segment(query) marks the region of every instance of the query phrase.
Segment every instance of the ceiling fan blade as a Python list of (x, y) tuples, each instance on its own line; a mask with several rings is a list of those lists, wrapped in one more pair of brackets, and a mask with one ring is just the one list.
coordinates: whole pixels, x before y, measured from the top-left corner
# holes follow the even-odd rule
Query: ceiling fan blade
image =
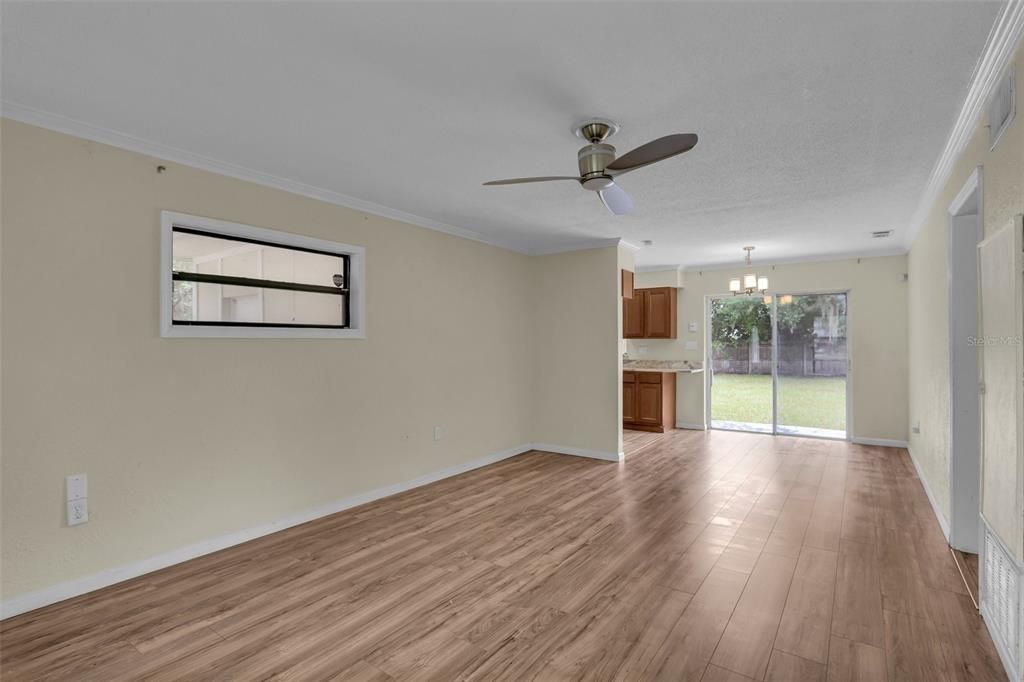
[(570, 180), (579, 181), (579, 178), (574, 176), (545, 176), (541, 177), (536, 177), (518, 178), (490, 181), (482, 184), (486, 186), (490, 186), (516, 184), (562, 180)]
[(618, 158), (607, 166), (605, 170), (615, 173), (622, 173), (634, 170), (688, 151), (697, 144), (699, 137), (695, 134), (672, 134), (652, 141), (638, 147)]
[(633, 211), (634, 207), (633, 201), (625, 191), (619, 186), (615, 184), (611, 184), (610, 186), (598, 192), (602, 202), (609, 211), (616, 215), (622, 215), (627, 214)]

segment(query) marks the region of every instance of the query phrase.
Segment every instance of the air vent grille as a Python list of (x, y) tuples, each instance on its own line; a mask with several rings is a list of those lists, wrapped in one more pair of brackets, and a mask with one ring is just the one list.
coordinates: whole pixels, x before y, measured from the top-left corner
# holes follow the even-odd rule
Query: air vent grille
[(1013, 667), (1019, 666), (1018, 636), (1020, 624), (1018, 620), (1020, 587), (1019, 576), (1012, 560), (1006, 553), (990, 531), (986, 528), (985, 536), (982, 596), (982, 608), (990, 627), (1001, 641), (1002, 647), (1010, 656)]
[(877, 231), (873, 231), (871, 234), (872, 238), (877, 238), (875, 239), (883, 238), (887, 238), (893, 234), (893, 230), (881, 230)]
[(1003, 133), (1009, 126), (1015, 116), (1015, 81), (1013, 69), (1011, 67), (993, 91), (989, 104), (988, 117), (988, 125), (990, 133), (990, 148), (994, 149), (998, 143)]

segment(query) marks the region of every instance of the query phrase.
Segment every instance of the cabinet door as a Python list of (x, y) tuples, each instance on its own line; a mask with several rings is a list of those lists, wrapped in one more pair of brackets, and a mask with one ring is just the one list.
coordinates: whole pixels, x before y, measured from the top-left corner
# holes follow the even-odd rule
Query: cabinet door
[(624, 374), (624, 378), (622, 386), (623, 412), (623, 422), (629, 424), (636, 423), (637, 391), (637, 384), (634, 376)]
[(643, 297), (644, 307), (645, 338), (676, 338), (676, 289), (668, 287), (645, 289)]
[(660, 426), (662, 422), (662, 416), (661, 401), (662, 387), (661, 383), (645, 383), (639, 382), (637, 386), (637, 414), (636, 423), (645, 425)]
[(633, 298), (622, 298), (623, 314), (623, 334), (624, 338), (644, 338), (644, 310), (645, 290), (635, 289)]

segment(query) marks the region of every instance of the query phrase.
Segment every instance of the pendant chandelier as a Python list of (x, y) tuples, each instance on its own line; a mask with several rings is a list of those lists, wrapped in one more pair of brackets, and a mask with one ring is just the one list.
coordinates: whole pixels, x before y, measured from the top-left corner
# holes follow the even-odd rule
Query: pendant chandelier
[[(743, 275), (742, 278), (734, 278), (729, 281), (729, 291), (734, 295), (742, 294), (751, 295), (757, 293), (765, 294), (768, 288), (768, 278), (765, 276), (758, 276), (752, 271)], [(748, 268), (752, 270), (751, 253), (755, 247), (753, 246), (746, 246), (742, 248), (746, 251), (746, 264)]]

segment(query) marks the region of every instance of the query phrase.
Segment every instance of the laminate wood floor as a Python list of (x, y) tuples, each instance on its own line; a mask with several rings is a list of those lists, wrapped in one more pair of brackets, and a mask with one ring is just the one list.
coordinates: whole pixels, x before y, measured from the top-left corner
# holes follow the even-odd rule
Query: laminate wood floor
[(623, 429), (623, 450), (626, 456), (633, 455), (658, 442), (664, 438), (664, 434), (661, 433), (627, 429)]
[(17, 617), (0, 623), (3, 680), (407, 680), (785, 680), (982, 680), (989, 682), (1005, 677), (987, 633), (973, 606), (905, 451), (835, 442), (724, 432), (675, 431), (620, 463), (533, 452)]

